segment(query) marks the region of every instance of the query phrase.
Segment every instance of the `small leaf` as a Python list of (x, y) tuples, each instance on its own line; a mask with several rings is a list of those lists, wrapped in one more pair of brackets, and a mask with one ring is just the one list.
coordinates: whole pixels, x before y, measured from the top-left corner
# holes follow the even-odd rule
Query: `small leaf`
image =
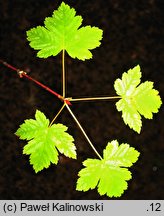
[(131, 167), (138, 159), (140, 153), (133, 148), (131, 147), (127, 144), (121, 144), (120, 147), (116, 139), (110, 143), (109, 142), (107, 146), (103, 153), (103, 158), (102, 160), (94, 159), (88, 159), (83, 162), (84, 167), (79, 173), (79, 178), (77, 182), (77, 185), (76, 190), (81, 191), (88, 191), (89, 189), (93, 189), (97, 187), (98, 187), (98, 191), (100, 195), (105, 195), (105, 194), (110, 197), (120, 197), (127, 188), (128, 187), (127, 182), (127, 181), (131, 179), (131, 172), (126, 168), (124, 167)]
[(160, 96), (157, 94), (159, 93), (157, 90), (153, 89), (153, 82), (146, 81), (146, 82), (140, 84), (140, 82), (141, 74), (139, 65), (130, 70), (126, 73), (123, 73), (122, 78), (123, 79), (117, 79), (114, 84), (114, 87), (118, 95), (122, 97), (116, 104), (116, 107), (118, 111), (122, 111), (122, 117), (126, 125), (130, 125), (128, 126), (137, 132), (140, 133), (142, 125), (141, 116), (142, 114), (145, 118), (150, 119), (154, 118), (153, 117), (153, 113), (157, 113), (162, 103)]
[(45, 27), (39, 26), (28, 31), (27, 32), (27, 38), (30, 42), (30, 46), (36, 50), (40, 50), (36, 55), (41, 58), (46, 58), (50, 56), (55, 56), (63, 50), (66, 50), (69, 55), (73, 58), (77, 58), (83, 60), (92, 58), (92, 53), (89, 51), (91, 50), (99, 46), (100, 46), (100, 41), (102, 38), (102, 30), (96, 27), (87, 26), (85, 27), (79, 28), (82, 23), (82, 16), (76, 16), (76, 12), (75, 9), (71, 8), (66, 4), (62, 2), (58, 9), (54, 11), (52, 17), (47, 17), (44, 22)]
[(25, 121), (16, 132), (15, 134), (21, 138), (19, 139), (24, 139), (28, 140), (28, 143), (24, 146), (23, 153), (23, 154), (30, 155), (30, 164), (34, 166), (33, 167), (36, 173), (40, 171), (45, 168), (49, 167), (51, 163), (56, 164), (58, 163), (58, 151), (68, 157), (76, 159), (76, 148), (73, 142), (74, 141), (73, 137), (66, 132), (67, 131), (67, 127), (61, 124), (54, 124), (51, 126), (49, 126), (49, 121), (43, 113), (38, 110), (37, 109), (35, 116), (35, 120), (33, 119), (25, 120)]

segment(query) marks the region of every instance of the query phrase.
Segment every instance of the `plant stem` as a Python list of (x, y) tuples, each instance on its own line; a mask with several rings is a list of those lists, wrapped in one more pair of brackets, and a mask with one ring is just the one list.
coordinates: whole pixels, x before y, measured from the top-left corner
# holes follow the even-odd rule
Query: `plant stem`
[(63, 48), (62, 55), (62, 76), (63, 90), (63, 98), (65, 98), (65, 84), (66, 86), (65, 81), (65, 51)]
[(85, 137), (92, 148), (99, 158), (102, 160), (102, 158), (95, 148), (91, 141), (90, 140), (82, 127), (80, 123), (75, 116), (70, 108), (67, 104), (65, 104), (68, 110), (77, 124)]
[(38, 81), (26, 74), (25, 72), (21, 71), (19, 71), (23, 73), (20, 74), (20, 77), (24, 77), (23, 76), (32, 81), (43, 88), (48, 91), (52, 94), (54, 95), (61, 100), (65, 102), (69, 105), (71, 105), (71, 102), (70, 104), (69, 100), (66, 99), (62, 97), (62, 96), (51, 89)]
[(76, 101), (74, 102), (79, 101), (89, 101), (100, 100), (104, 100), (117, 99), (122, 98), (119, 96), (114, 96), (110, 97), (100, 97), (86, 98), (74, 98), (76, 99), (71, 98), (70, 101)]
[(0, 59), (0, 63), (1, 63), (7, 67), (13, 70), (18, 72), (19, 69), (18, 69), (4, 61), (5, 60)]
[(24, 72), (23, 71), (21, 75), (32, 81), (41, 87), (48, 91), (54, 95), (59, 98), (61, 98), (59, 94), (48, 87), (36, 80), (30, 76), (28, 75)]
[(45, 85), (36, 80), (30, 76), (28, 75), (27, 74), (25, 71), (18, 69), (4, 61), (0, 59), (0, 63), (1, 63), (7, 67), (17, 72), (20, 78), (24, 78), (23, 77), (27, 78), (27, 79), (32, 81), (49, 92), (54, 95), (62, 101), (63, 101), (69, 105), (71, 105), (70, 101), (67, 99), (63, 97), (59, 94), (51, 89)]
[(59, 115), (62, 111), (66, 105), (66, 103), (64, 103), (60, 110), (58, 112), (49, 125), (49, 127), (50, 127)]

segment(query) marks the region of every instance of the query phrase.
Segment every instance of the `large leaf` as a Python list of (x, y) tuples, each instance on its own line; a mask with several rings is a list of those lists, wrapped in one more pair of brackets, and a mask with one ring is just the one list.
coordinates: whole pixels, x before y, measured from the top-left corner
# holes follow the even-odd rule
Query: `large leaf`
[(28, 31), (27, 32), (27, 38), (30, 42), (30, 46), (36, 50), (40, 50), (37, 55), (38, 57), (42, 58), (46, 58), (50, 56), (55, 56), (63, 50), (66, 50), (69, 55), (73, 58), (77, 58), (83, 60), (92, 58), (92, 54), (90, 51), (100, 45), (100, 41), (102, 38), (102, 30), (96, 27), (87, 26), (85, 27), (79, 28), (82, 23), (82, 16), (76, 16), (76, 12), (75, 9), (71, 8), (66, 4), (63, 1), (57, 10), (55, 10), (52, 16), (45, 19), (44, 23), (46, 27), (39, 26)]
[(79, 173), (79, 178), (77, 182), (77, 187), (75, 188), (79, 191), (88, 191), (89, 189), (93, 189), (97, 187), (98, 187), (98, 191), (100, 195), (105, 195), (105, 194), (110, 197), (120, 197), (127, 188), (128, 187), (127, 182), (127, 181), (131, 179), (131, 172), (126, 168), (124, 167), (131, 167), (138, 159), (140, 153), (137, 151), (132, 147), (131, 147), (127, 144), (123, 144), (119, 145), (116, 139), (115, 141), (109, 142), (107, 146), (103, 153), (103, 158), (102, 160), (96, 159), (88, 159), (83, 162), (84, 167)]
[(139, 65), (131, 69), (126, 73), (124, 72), (122, 76), (122, 79), (117, 79), (114, 84), (114, 89), (115, 87), (116, 92), (121, 98), (116, 104), (117, 109), (118, 111), (122, 111), (122, 117), (126, 125), (127, 124), (131, 128), (137, 132), (140, 133), (142, 125), (141, 116), (142, 114), (145, 118), (150, 119), (154, 118), (153, 117), (153, 113), (157, 113), (162, 103), (160, 96), (157, 94), (159, 93), (157, 90), (153, 89), (153, 82), (147, 81), (143, 83), (140, 84), (141, 73), (140, 71), (140, 67)]
[(40, 171), (45, 168), (49, 167), (51, 162), (52, 163), (57, 164), (58, 160), (58, 151), (66, 156), (76, 159), (76, 148), (73, 142), (74, 141), (73, 137), (66, 132), (67, 128), (67, 127), (61, 124), (54, 124), (51, 126), (49, 126), (49, 121), (43, 113), (38, 110), (37, 109), (35, 116), (35, 120), (33, 119), (25, 120), (25, 121), (16, 132), (15, 134), (21, 138), (19, 139), (24, 139), (28, 140), (28, 143), (24, 146), (23, 153), (27, 155), (30, 155), (30, 164), (32, 164), (34, 169), (36, 173)]

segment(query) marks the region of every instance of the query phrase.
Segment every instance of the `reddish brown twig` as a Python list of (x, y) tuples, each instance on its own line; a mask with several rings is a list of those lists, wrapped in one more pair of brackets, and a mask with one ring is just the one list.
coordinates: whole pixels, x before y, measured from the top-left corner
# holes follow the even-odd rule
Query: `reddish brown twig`
[(66, 103), (66, 104), (71, 105), (70, 101), (66, 98), (65, 98), (56, 92), (51, 89), (45, 85), (36, 80), (30, 76), (28, 75), (27, 74), (25, 71), (18, 69), (4, 61), (0, 59), (0, 63), (1, 63), (7, 67), (17, 72), (20, 78), (24, 78), (23, 77), (27, 78), (27, 79), (32, 81), (41, 87), (57, 97), (58, 98)]

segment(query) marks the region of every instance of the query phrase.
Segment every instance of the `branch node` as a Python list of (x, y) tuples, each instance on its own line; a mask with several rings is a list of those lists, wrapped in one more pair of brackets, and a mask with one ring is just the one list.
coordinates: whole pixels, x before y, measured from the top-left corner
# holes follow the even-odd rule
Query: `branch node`
[(17, 71), (17, 75), (18, 74), (20, 78), (23, 78), (24, 75), (27, 74), (27, 73), (23, 71), (18, 69)]

